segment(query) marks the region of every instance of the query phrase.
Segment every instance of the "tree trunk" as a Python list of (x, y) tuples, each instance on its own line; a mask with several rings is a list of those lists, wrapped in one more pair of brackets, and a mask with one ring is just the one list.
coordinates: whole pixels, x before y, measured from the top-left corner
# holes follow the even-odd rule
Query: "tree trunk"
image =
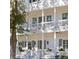
[(11, 47), (11, 53), (10, 51), (11, 55), (10, 58), (12, 59), (16, 59), (16, 41), (17, 43), (16, 36), (16, 29), (14, 29), (16, 28), (12, 29), (12, 33), (10, 41), (10, 46), (11, 44), (10, 49)]
[[(12, 59), (16, 59), (16, 42), (17, 42), (17, 39), (16, 39), (16, 20), (17, 20), (17, 16), (16, 16), (17, 15), (17, 0), (14, 0), (14, 2), (15, 4), (14, 4), (14, 20), (13, 20), (13, 23), (11, 25), (14, 25), (12, 26), (12, 33), (11, 33), (12, 35), (11, 35), (10, 44), (11, 46), (10, 47), (11, 47), (11, 56), (10, 56)], [(12, 57), (11, 56), (12, 56)]]

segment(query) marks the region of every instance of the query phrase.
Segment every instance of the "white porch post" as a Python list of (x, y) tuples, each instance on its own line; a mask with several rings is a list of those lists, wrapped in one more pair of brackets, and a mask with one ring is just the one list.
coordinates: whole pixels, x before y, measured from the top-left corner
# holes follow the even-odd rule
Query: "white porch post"
[[(54, 4), (54, 53), (56, 56), (56, 47), (57, 49), (56, 44), (56, 28), (55, 30), (56, 26), (56, 12), (55, 3)], [(55, 0), (53, 1), (55, 2)]]
[(35, 50), (38, 51), (38, 41), (36, 41)]
[(26, 42), (26, 49), (28, 49), (28, 39)]
[(44, 32), (43, 28), (44, 22), (44, 15), (43, 4), (44, 2), (42, 0), (42, 55), (43, 57), (44, 45)]

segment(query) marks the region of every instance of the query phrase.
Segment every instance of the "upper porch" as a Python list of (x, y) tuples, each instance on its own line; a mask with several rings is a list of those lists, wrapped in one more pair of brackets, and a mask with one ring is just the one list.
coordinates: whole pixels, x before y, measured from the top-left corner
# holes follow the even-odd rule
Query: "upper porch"
[(64, 6), (68, 5), (68, 0), (26, 0), (27, 7), (26, 10), (28, 12), (38, 10), (46, 9), (55, 7)]

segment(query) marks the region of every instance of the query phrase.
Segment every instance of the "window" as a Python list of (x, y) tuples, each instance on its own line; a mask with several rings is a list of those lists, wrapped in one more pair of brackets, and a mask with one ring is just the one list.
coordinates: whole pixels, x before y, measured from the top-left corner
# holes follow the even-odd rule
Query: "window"
[(62, 46), (63, 39), (59, 39), (59, 47), (63, 47)]
[(62, 19), (68, 19), (68, 13), (63, 13), (62, 15)]
[(44, 40), (44, 49), (46, 49), (46, 40)]
[[(41, 23), (42, 21), (42, 17), (39, 17), (38, 19), (38, 23)], [(45, 21), (45, 15), (44, 17), (44, 23)]]
[(31, 44), (32, 46), (32, 44), (29, 40), (28, 45), (28, 49), (32, 49)]
[(18, 42), (18, 45), (21, 46), (22, 46), (22, 42)]
[(33, 2), (31, 1), (33, 0), (29, 0), (29, 3)]
[(47, 22), (48, 22), (52, 21), (52, 17), (51, 16), (47, 16)]
[(38, 0), (33, 0), (33, 2), (36, 2)]
[(32, 18), (32, 24), (36, 24), (37, 22), (37, 18)]
[(42, 49), (42, 40), (39, 40), (38, 43), (38, 49)]
[(39, 17), (38, 19), (38, 23), (41, 23), (42, 21), (42, 17)]
[(35, 47), (36, 42), (34, 41), (32, 41), (32, 47)]
[(36, 42), (34, 41), (29, 41), (28, 44), (28, 49), (31, 49), (35, 47)]
[(63, 47), (64, 49), (68, 49), (68, 40), (63, 40)]
[(19, 46), (24, 47), (26, 47), (26, 41), (21, 41), (23, 42), (19, 42)]
[(47, 46), (49, 43), (49, 41), (47, 41)]
[(26, 41), (23, 41), (23, 47), (26, 47)]
[(68, 40), (59, 39), (59, 49), (61, 47), (65, 49), (68, 49)]

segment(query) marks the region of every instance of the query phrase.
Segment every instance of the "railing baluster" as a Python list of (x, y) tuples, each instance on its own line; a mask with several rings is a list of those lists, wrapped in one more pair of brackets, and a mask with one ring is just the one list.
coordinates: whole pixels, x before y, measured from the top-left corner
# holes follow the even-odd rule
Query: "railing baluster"
[(45, 9), (48, 8), (53, 8), (54, 5), (53, 4), (55, 3), (57, 7), (58, 6), (63, 6), (68, 4), (68, 0), (56, 0), (55, 2), (53, 0), (43, 0), (43, 3), (42, 1), (38, 1), (30, 3), (29, 4), (28, 8), (29, 8), (30, 11), (37, 10), (43, 9), (42, 8), (42, 3)]

